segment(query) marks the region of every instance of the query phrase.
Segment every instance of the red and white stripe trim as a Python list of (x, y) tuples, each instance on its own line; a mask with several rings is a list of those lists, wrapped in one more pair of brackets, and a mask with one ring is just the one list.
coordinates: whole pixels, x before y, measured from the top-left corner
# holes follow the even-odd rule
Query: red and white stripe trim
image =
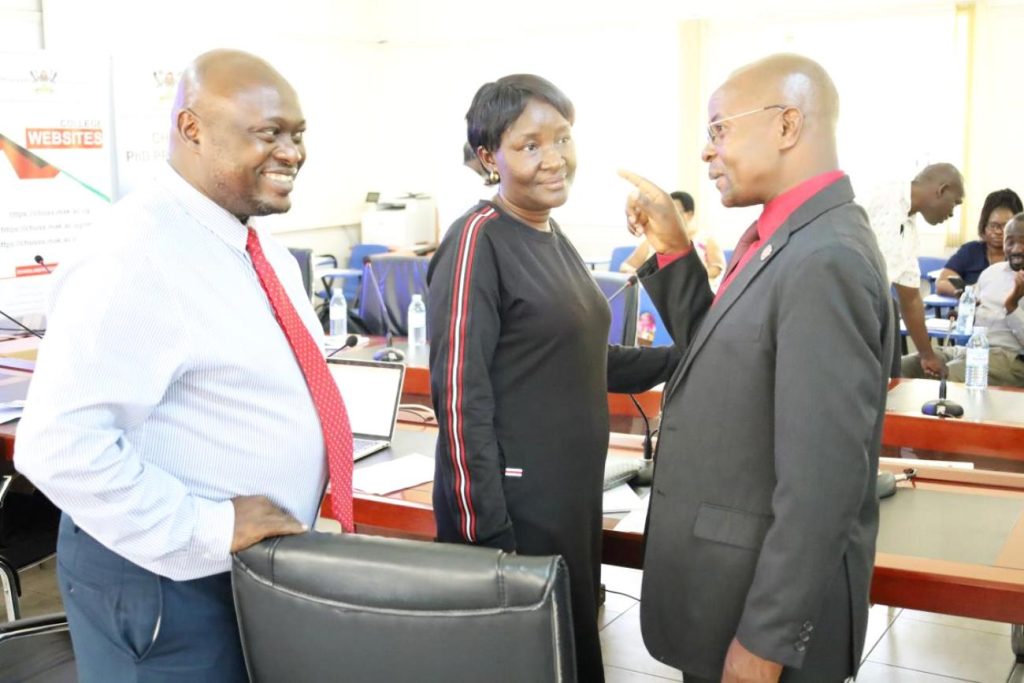
[(518, 478), (523, 476), (523, 469), (521, 468), (506, 467), (504, 470), (505, 477), (511, 477)]
[(486, 206), (468, 217), (464, 225), (456, 256), (449, 333), (449, 351), (446, 372), (449, 401), (449, 445), (454, 474), (453, 481), (460, 517), (460, 530), (466, 541), (473, 542), (477, 541), (476, 524), (476, 514), (472, 503), (469, 470), (466, 458), (462, 405), (464, 376), (465, 341), (472, 273), (477, 239), (485, 224), (499, 214), (492, 207)]

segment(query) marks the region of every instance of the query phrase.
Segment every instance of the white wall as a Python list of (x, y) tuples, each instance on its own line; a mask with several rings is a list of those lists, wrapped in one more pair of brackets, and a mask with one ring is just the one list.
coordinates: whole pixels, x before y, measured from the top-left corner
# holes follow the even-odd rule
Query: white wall
[[(955, 9), (947, 8), (847, 13), (843, 16), (812, 14), (796, 16), (706, 21), (699, 60), (705, 65), (707, 90), (701, 93), (703, 102), (735, 67), (774, 52), (796, 52), (811, 57), (823, 65), (833, 79), (840, 95), (839, 149), (841, 168), (849, 174), (858, 194), (864, 194), (881, 181), (911, 178), (927, 164), (940, 161), (963, 165), (963, 131), (965, 87), (958, 65), (962, 63), (963, 47), (957, 41)], [(699, 189), (705, 225), (713, 228), (725, 243), (733, 243), (760, 211), (756, 208), (740, 211), (723, 209), (713, 186), (706, 179)], [(922, 223), (924, 250), (942, 250), (945, 239), (945, 226), (928, 227)]]
[(42, 47), (42, 17), (41, 0), (0, 0), (0, 27), (3, 27), (3, 51), (12, 52), (34, 50)]
[[(699, 158), (707, 97), (729, 71), (752, 59), (777, 50), (800, 51), (822, 62), (835, 78), (842, 98), (840, 140), (843, 165), (860, 188), (883, 176), (907, 176), (926, 162), (949, 159), (969, 170), (965, 226), (976, 222), (975, 208), (992, 188), (1023, 183), (1012, 165), (1022, 143), (1014, 115), (1018, 98), (1015, 39), (1024, 27), (1022, 2), (976, 1), (976, 23), (967, 29), (952, 0), (836, 0), (827, 4), (798, 0), (770, 5), (749, 0), (706, 3), (647, 0), (579, 4), (521, 0), (513, 5), (489, 5), (465, 0), (345, 2), (329, 0), (293, 0), (285, 6), (265, 0), (239, 4), (181, 0), (174, 5), (117, 0), (46, 0), (42, 7), (46, 49), (111, 53), (117, 59), (155, 58), (183, 66), (194, 54), (218, 46), (240, 47), (267, 57), (296, 85), (309, 121), (309, 161), (296, 188), (293, 212), (273, 219), (279, 229), (308, 229), (358, 222), (366, 191), (445, 193), (457, 183), (465, 113), (474, 90), (483, 82), (511, 72), (532, 71), (555, 81), (576, 103), (579, 169), (571, 200), (555, 214), (585, 254), (599, 254), (630, 240), (620, 225), (626, 187), (614, 174), (622, 166), (644, 173), (665, 186), (696, 191), (700, 220), (729, 244), (755, 212), (723, 211)], [(0, 17), (39, 23), (39, 0), (0, 0)], [(968, 99), (964, 86), (966, 47), (973, 40), (975, 87)], [(925, 250), (941, 249), (942, 231), (937, 231)], [(338, 230), (331, 237), (342, 251), (347, 238)], [(969, 138), (965, 140), (964, 112), (969, 112)], [(31, 30), (18, 33), (31, 44)]]

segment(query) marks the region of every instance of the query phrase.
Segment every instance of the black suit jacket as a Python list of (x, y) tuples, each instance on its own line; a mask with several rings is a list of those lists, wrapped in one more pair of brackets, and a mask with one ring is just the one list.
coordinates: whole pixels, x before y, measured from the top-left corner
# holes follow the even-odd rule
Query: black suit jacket
[[(694, 675), (719, 676), (732, 637), (757, 655), (798, 668), (812, 648), (842, 647), (859, 661), (865, 630), (878, 520), (875, 484), (892, 340), (892, 318), (883, 262), (865, 212), (855, 204), (849, 180), (843, 177), (804, 203), (755, 254), (713, 306), (706, 276), (694, 252), (660, 271), (653, 258), (639, 272), (684, 358), (666, 387), (648, 527), (641, 618), (645, 644), (655, 657)], [(850, 600), (852, 643), (815, 641), (815, 627), (830, 601)]]

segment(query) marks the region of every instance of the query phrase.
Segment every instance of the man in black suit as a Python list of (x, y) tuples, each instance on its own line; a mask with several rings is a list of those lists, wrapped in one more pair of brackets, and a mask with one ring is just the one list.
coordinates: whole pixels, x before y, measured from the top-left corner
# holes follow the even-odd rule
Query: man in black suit
[(863, 648), (878, 521), (875, 483), (892, 340), (892, 318), (883, 262), (864, 211), (854, 203), (850, 180), (839, 170), (835, 139), (839, 103), (834, 84), (819, 64), (796, 55), (776, 55), (739, 69), (713, 95), (709, 104), (709, 140), (702, 154), (725, 206), (765, 205), (762, 215), (742, 236), (716, 298), (668, 195), (645, 179), (622, 172), (637, 188), (626, 209), (633, 232), (645, 235), (657, 252), (638, 272), (684, 357), (666, 388), (647, 538), (641, 620), (645, 644), (656, 658), (684, 670), (684, 681), (769, 681), (837, 683), (854, 674)]

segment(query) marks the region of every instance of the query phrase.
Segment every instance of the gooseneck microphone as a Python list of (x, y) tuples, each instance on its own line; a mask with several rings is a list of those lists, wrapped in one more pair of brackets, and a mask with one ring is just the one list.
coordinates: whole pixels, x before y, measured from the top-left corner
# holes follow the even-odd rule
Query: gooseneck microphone
[(47, 274), (52, 274), (52, 271), (47, 266), (43, 257), (37, 254), (34, 258), (34, 261), (39, 265), (45, 270)]
[(357, 335), (351, 334), (347, 336), (344, 344), (338, 348), (328, 354), (327, 354), (326, 358), (330, 358), (336, 354), (348, 348), (355, 347), (358, 343), (358, 339)]
[[(931, 400), (926, 402), (922, 407), (922, 413), (931, 416), (936, 416), (942, 418), (951, 417), (958, 418), (963, 416), (964, 412), (963, 407), (955, 401), (947, 399), (947, 372), (944, 367), (940, 375), (939, 396), (938, 400)], [(952, 315), (949, 320), (949, 324), (945, 340), (947, 347), (953, 328), (955, 319)]]
[(606, 302), (610, 303), (620, 295), (627, 289), (635, 285), (638, 279), (635, 273), (627, 278), (626, 282), (608, 297)]
[(649, 420), (639, 402), (632, 393), (628, 395), (642, 418), (644, 425), (643, 458), (641, 467), (636, 473), (630, 483), (640, 486), (648, 486), (652, 485), (654, 467), (653, 444)]
[(946, 398), (947, 394), (947, 386), (946, 373), (944, 370), (940, 377), (939, 394), (939, 399), (927, 401), (922, 407), (923, 414), (943, 418), (950, 417), (959, 418), (963, 416), (964, 410), (962, 406), (956, 402)]
[(379, 284), (374, 271), (367, 258), (364, 264), (364, 270), (368, 272), (371, 282), (371, 287), (375, 293), (377, 302), (380, 307), (381, 317), (385, 325), (386, 337), (386, 343), (385, 348), (378, 351), (373, 355), (373, 359), (379, 361), (397, 363), (405, 362), (405, 354), (400, 350), (393, 347), (393, 341), (391, 329), (390, 319)]

